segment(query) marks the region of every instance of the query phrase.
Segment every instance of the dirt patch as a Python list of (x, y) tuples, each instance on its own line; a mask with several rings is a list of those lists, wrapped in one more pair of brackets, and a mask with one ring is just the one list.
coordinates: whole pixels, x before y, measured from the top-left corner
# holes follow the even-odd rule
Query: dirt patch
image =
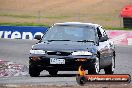
[[(132, 0), (91, 0), (75, 0), (77, 1), (69, 0), (55, 0), (57, 1), (51, 0), (0, 0), (0, 22), (17, 22), (21, 23), (25, 22), (34, 23), (38, 23), (51, 24), (57, 22), (74, 21), (91, 22), (100, 24), (106, 26), (113, 26), (117, 27), (121, 26), (121, 22), (122, 20), (119, 15), (122, 8), (126, 5), (132, 4)], [(31, 16), (36, 16), (36, 18), (24, 18), (26, 14), (27, 17), (27, 15), (33, 17)], [(21, 19), (20, 16), (15, 16), (17, 15), (21, 15)], [(22, 17), (23, 15), (23, 19)]]

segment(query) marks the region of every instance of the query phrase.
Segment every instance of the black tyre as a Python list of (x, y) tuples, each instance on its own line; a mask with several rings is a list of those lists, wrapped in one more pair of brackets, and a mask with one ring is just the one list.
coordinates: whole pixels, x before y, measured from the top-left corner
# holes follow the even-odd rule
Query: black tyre
[(51, 71), (48, 71), (51, 76), (56, 76), (58, 72), (59, 71), (53, 70), (49, 70)]
[(84, 76), (77, 76), (76, 79), (77, 83), (82, 86), (86, 83), (87, 80), (86, 79)]
[(92, 68), (88, 70), (88, 74), (99, 74), (100, 68), (100, 63), (99, 58), (96, 58), (96, 60), (94, 64), (93, 62), (93, 67)]
[(38, 77), (40, 74), (40, 69), (38, 67), (34, 67), (29, 65), (29, 73), (31, 77)]
[(113, 74), (114, 73), (115, 65), (115, 56), (113, 56), (111, 61), (111, 65), (107, 66), (109, 67), (104, 68), (105, 74)]

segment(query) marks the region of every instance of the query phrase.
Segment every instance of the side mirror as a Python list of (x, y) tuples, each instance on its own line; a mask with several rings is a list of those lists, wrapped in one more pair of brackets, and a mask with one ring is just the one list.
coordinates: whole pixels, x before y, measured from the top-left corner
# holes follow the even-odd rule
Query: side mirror
[(40, 40), (41, 39), (41, 35), (35, 35), (34, 39)]
[(109, 39), (106, 35), (105, 37), (101, 37), (99, 40), (99, 42), (103, 42), (108, 40)]

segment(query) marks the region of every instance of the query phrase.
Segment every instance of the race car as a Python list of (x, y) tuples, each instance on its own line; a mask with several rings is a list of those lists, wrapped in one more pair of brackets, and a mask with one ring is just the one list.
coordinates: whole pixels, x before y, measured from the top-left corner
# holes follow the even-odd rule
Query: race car
[(36, 35), (35, 38), (36, 39), (40, 41), (31, 47), (33, 48), (30, 50), (29, 63), (29, 73), (31, 77), (35, 77), (39, 76), (41, 71), (45, 70), (48, 71), (51, 76), (57, 75), (58, 71), (77, 71), (80, 65), (83, 69), (88, 70), (88, 74), (99, 74), (100, 70), (104, 68), (105, 74), (112, 74), (114, 73), (115, 65), (115, 47), (113, 43), (108, 37), (108, 36), (103, 27), (97, 24), (90, 23), (72, 22), (66, 22), (64, 23), (56, 23), (49, 28), (48, 29), (44, 34), (42, 37), (40, 35)]

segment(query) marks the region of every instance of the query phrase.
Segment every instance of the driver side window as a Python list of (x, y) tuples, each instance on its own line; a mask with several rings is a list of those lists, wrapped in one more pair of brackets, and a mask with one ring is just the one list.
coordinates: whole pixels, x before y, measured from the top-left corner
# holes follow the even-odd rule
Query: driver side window
[(97, 31), (99, 39), (102, 37), (102, 34), (99, 28), (97, 28)]
[(98, 27), (97, 29), (99, 40), (103, 42), (103, 41), (107, 41), (108, 39), (107, 33), (105, 31), (102, 27)]

